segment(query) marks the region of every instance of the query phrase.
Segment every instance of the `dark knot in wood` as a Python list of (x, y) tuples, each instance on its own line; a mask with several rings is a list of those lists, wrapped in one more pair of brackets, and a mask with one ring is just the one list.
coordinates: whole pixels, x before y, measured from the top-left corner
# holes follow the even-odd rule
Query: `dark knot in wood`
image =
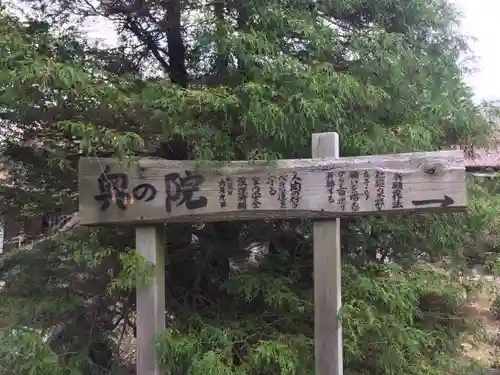
[(424, 167), (424, 172), (431, 175), (436, 173), (437, 169), (436, 167)]

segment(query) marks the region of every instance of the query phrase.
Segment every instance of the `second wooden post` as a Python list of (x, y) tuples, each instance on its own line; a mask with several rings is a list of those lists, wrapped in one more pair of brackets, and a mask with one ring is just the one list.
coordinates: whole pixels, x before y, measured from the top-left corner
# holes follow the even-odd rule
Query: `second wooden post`
[[(341, 255), (340, 232), (340, 219), (322, 220), (314, 222), (313, 227), (314, 280), (315, 336), (315, 359), (316, 375), (343, 375), (343, 355), (342, 332), (339, 315), (341, 304)], [(312, 134), (312, 158), (332, 157), (339, 158), (339, 135), (335, 132)]]

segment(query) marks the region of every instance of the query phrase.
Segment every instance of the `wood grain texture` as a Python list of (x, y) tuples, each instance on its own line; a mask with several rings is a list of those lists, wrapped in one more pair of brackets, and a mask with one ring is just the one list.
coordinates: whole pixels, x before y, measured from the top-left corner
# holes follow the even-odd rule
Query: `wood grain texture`
[(162, 375), (165, 373), (161, 369), (156, 356), (155, 343), (156, 336), (165, 330), (165, 243), (162, 226), (136, 227), (136, 249), (143, 257), (154, 265), (152, 280), (146, 286), (138, 286), (136, 294), (137, 306), (137, 342), (136, 365), (136, 373), (142, 375)]
[[(140, 159), (127, 166), (112, 159), (81, 159), (79, 163), (79, 182), (81, 223), (86, 225), (101, 224), (210, 221), (273, 218), (326, 218), (397, 212), (465, 209), (466, 205), (466, 195), (464, 157), (460, 150), (450, 151), (426, 152), (362, 157), (280, 160), (270, 164), (237, 161), (223, 164), (201, 165), (195, 162), (184, 162), (155, 159)], [(109, 207), (101, 209), (106, 202), (106, 192), (111, 184), (116, 187), (114, 201), (108, 199)], [(98, 202), (95, 197), (100, 194), (98, 180), (103, 171), (107, 171), (101, 187), (104, 192)], [(127, 174), (128, 184), (122, 188), (119, 176), (113, 176), (117, 171)], [(434, 201), (417, 205), (412, 202), (429, 199)], [(167, 188), (166, 175), (172, 179)], [(452, 199), (443, 201), (445, 195)], [(155, 189), (155, 197), (149, 194)], [(191, 172), (191, 178), (184, 178)]]
[[(341, 256), (340, 219), (315, 221), (313, 225), (314, 282), (315, 330), (315, 359), (316, 375), (343, 375), (343, 360), (342, 329), (338, 317), (341, 307)], [(339, 157), (339, 137), (337, 133), (312, 134), (312, 157)]]

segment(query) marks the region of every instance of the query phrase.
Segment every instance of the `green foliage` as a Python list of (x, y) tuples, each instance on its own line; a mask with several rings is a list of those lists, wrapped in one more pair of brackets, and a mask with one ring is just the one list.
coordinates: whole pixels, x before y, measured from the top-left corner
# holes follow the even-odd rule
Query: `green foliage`
[[(344, 354), (348, 373), (366, 372), (396, 374), (404, 370), (410, 373), (442, 373), (457, 369), (462, 334), (475, 327), (469, 317), (462, 316), (461, 308), (466, 301), (464, 290), (454, 277), (437, 273), (432, 267), (419, 265), (406, 270), (396, 266), (375, 265), (362, 269), (352, 266), (344, 267), (344, 305), (342, 314), (344, 330)], [(197, 315), (188, 317), (188, 326), (183, 328), (174, 325), (158, 339), (158, 349), (167, 374), (185, 373), (198, 375), (200, 367), (212, 374), (290, 374), (311, 373), (313, 366), (313, 344), (311, 339), (312, 321), (312, 302), (309, 297), (300, 301), (304, 308), (282, 306), (274, 300), (265, 298), (267, 290), (277, 286), (281, 281), (278, 276), (261, 281), (259, 273), (249, 270), (244, 277), (239, 276), (226, 282), (231, 299), (226, 300), (226, 315), (232, 307), (242, 314), (247, 310), (260, 306), (258, 310), (253, 312), (254, 321), (221, 319), (209, 323)], [(290, 290), (299, 290), (299, 280), (289, 280)]]
[(132, 290), (136, 287), (145, 285), (151, 282), (151, 276), (154, 265), (149, 262), (140, 254), (136, 250), (126, 249), (126, 253), (119, 253), (119, 260), (121, 265), (119, 274), (111, 281), (109, 292), (111, 292), (122, 290)]
[(14, 373), (22, 375), (38, 374), (42, 375), (55, 374), (62, 374), (59, 362), (58, 357), (44, 342), (40, 334), (26, 330), (20, 329), (15, 331), (11, 331), (2, 338), (0, 346), (0, 374), (5, 375)]
[[(20, 356), (4, 367), (11, 374), (21, 361), (24, 365), (18, 368), (20, 373), (42, 373), (69, 374), (104, 374), (101, 364), (93, 361), (103, 350), (101, 344), (114, 335), (113, 330), (123, 322), (124, 315), (130, 308), (131, 291), (120, 285), (121, 271), (130, 272), (130, 259), (136, 259), (137, 264), (145, 264), (144, 260), (131, 253), (118, 253), (112, 245), (116, 238), (124, 239), (123, 233), (101, 233), (80, 228), (68, 234), (60, 234), (37, 244), (32, 249), (12, 251), (0, 258), (0, 272), (7, 281), (0, 295), (1, 330), (8, 336), (0, 342), (0, 351), (12, 352), (11, 356)], [(22, 362), (32, 357), (34, 362)], [(142, 270), (147, 270), (149, 266), (143, 266)], [(57, 372), (54, 366), (59, 363)], [(123, 317), (117, 320), (116, 315)], [(114, 293), (109, 293), (110, 287)], [(12, 361), (7, 356), (5, 360)]]
[[(447, 276), (439, 275), (432, 268), (419, 266), (409, 270), (390, 270), (385, 267), (375, 267), (371, 272), (366, 270), (362, 273), (356, 269), (350, 267), (346, 277), (352, 285), (346, 285), (347, 293), (354, 292), (355, 294), (346, 296), (344, 311), (346, 319), (344, 332), (346, 361), (352, 361), (362, 367), (372, 366), (372, 372), (394, 374), (404, 370), (409, 373), (434, 370), (437, 374), (452, 369), (457, 355), (460, 351), (461, 335), (465, 328), (465, 319), (460, 319), (460, 309), (465, 301), (463, 291), (457, 288), (457, 281)], [(437, 357), (432, 353), (444, 353)]]
[[(124, 157), (140, 154), (177, 160), (258, 160), (309, 157), (311, 132), (338, 131), (344, 156), (440, 149), (471, 142), (478, 146), (488, 140), (498, 112), (494, 107), (474, 105), (469, 88), (463, 82), (459, 55), (467, 50), (463, 37), (455, 32), (456, 16), (449, 3), (434, 0), (400, 1), (332, 1), (329, 9), (318, 9), (299, 1), (195, 2), (173, 0), (132, 11), (125, 2), (99, 2), (96, 9), (63, 1), (28, 0), (27, 5), (40, 11), (44, 21), (23, 23), (3, 11), (0, 15), (0, 103), (2, 164), (9, 174), (0, 187), (0, 213), (5, 219), (22, 221), (32, 216), (77, 210), (76, 160), (83, 154), (99, 159), (104, 156)], [(157, 339), (158, 352), (167, 374), (203, 374), (290, 375), (314, 373), (311, 223), (296, 221), (269, 221), (257, 223), (205, 223), (199, 226), (172, 224), (167, 229), (168, 266), (166, 271), (167, 328)], [(346, 374), (399, 374), (438, 375), (466, 371), (459, 359), (461, 338), (476, 328), (461, 312), (471, 285), (462, 285), (455, 272), (471, 262), (497, 262), (500, 208), (497, 182), (469, 178), (469, 207), (466, 213), (342, 219), (344, 349)], [(0, 319), (6, 332), (23, 332), (9, 335), (0, 344), (0, 352), (9, 354), (8, 373), (102, 374), (116, 370), (119, 359), (114, 346), (120, 346), (126, 328), (134, 326), (135, 285), (148, 281), (152, 266), (133, 250), (134, 234), (130, 228), (80, 228), (39, 243), (30, 250), (13, 252), (0, 259), (0, 277), (7, 282), (0, 296)], [(115, 49), (95, 46), (60, 28), (76, 16), (89, 17), (96, 12), (116, 19), (121, 46)], [(256, 242), (269, 251), (256, 255), (248, 247)], [(176, 27), (188, 21), (190, 27)]]

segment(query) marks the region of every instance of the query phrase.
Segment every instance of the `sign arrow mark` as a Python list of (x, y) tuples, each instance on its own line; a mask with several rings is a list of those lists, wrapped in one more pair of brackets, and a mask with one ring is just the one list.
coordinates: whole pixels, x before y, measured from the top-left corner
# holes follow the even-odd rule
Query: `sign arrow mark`
[(412, 202), (415, 206), (419, 206), (432, 204), (441, 203), (441, 207), (446, 207), (453, 204), (454, 200), (450, 197), (444, 194), (444, 198), (440, 199), (417, 200), (412, 201)]

